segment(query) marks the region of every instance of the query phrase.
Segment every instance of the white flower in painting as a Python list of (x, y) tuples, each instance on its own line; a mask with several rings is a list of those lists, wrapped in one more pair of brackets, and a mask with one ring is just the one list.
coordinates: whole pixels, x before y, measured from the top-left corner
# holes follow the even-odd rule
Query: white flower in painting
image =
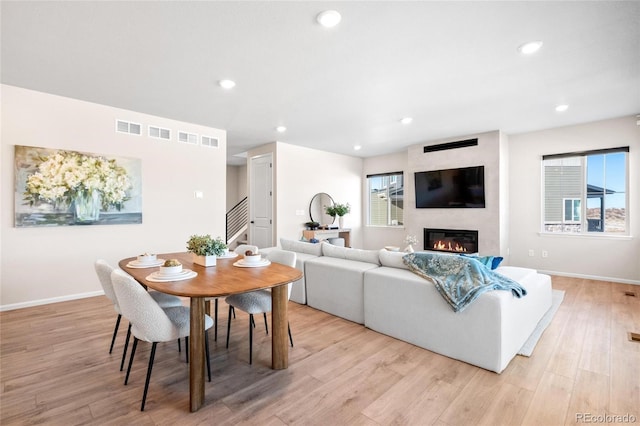
[(115, 160), (110, 160), (100, 156), (96, 157), (69, 151), (60, 151), (45, 158), (38, 164), (36, 172), (27, 177), (25, 199), (32, 204), (42, 201), (56, 205), (63, 204), (70, 205), (73, 199), (79, 194), (97, 191), (101, 197), (103, 211), (115, 206), (118, 211), (123, 207), (123, 203), (129, 199), (127, 193), (132, 185), (125, 169), (117, 164)]

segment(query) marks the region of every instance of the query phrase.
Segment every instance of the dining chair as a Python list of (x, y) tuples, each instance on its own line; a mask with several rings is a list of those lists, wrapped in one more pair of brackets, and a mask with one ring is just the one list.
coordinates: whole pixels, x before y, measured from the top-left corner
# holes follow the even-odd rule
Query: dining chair
[[(214, 302), (214, 323), (215, 321), (214, 330), (214, 341), (217, 341), (218, 311), (218, 297), (214, 298), (205, 298), (206, 310), (210, 315), (210, 301), (213, 300)], [(244, 256), (245, 253), (248, 249), (255, 253), (259, 251), (258, 247), (254, 245), (242, 244), (235, 248), (233, 253)], [(235, 311), (232, 310), (233, 315), (235, 319)]]
[[(118, 315), (116, 321), (112, 337), (109, 353), (112, 353), (113, 348), (119, 327), (122, 315), (113, 287), (111, 279), (111, 274), (114, 269), (104, 259), (97, 259), (94, 264), (95, 270), (98, 276), (101, 285), (107, 298), (113, 303), (114, 309)], [(178, 297), (160, 292), (151, 290), (149, 294), (158, 304), (162, 308), (181, 306), (182, 302)], [(122, 372), (130, 338), (131, 331), (131, 325), (129, 325), (120, 367)]]
[[(225, 300), (229, 307), (226, 347), (229, 348), (229, 343), (232, 309), (237, 308), (249, 314), (249, 363), (252, 364), (252, 351), (253, 329), (255, 326), (254, 315), (262, 313), (264, 318), (266, 331), (268, 335), (267, 315), (266, 314), (272, 310), (271, 290), (258, 290), (229, 296)], [(296, 252), (274, 249), (268, 253), (267, 257), (271, 262), (280, 263), (291, 267), (295, 267), (296, 261)], [(288, 333), (291, 346), (293, 348), (293, 343), (290, 325), (288, 322)], [(289, 283), (287, 300), (289, 300), (293, 283)]]
[[(134, 337), (132, 349), (124, 384), (127, 385), (138, 342), (142, 340), (152, 343), (140, 411), (144, 410), (156, 349), (157, 343), (170, 341), (184, 337), (188, 346), (188, 339), (190, 331), (190, 308), (185, 306), (162, 308), (140, 284), (130, 276), (121, 270), (114, 270), (111, 275), (115, 294), (124, 317), (128, 319), (132, 326), (131, 331)], [(213, 319), (206, 314), (204, 332), (208, 378), (211, 382), (208, 336), (207, 330), (213, 326)]]

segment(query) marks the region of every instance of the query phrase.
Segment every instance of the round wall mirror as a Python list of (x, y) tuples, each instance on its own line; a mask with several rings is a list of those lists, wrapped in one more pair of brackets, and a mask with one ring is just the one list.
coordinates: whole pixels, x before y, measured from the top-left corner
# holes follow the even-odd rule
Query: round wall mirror
[(325, 211), (325, 207), (334, 205), (334, 201), (330, 195), (326, 193), (319, 193), (315, 194), (310, 203), (309, 209), (309, 213), (311, 221), (317, 222), (321, 225), (333, 224), (335, 220), (335, 217), (329, 216)]

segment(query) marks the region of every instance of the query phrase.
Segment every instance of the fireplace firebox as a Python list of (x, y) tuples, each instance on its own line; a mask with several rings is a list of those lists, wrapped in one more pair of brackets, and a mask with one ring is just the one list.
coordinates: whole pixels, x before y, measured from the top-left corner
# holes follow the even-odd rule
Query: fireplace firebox
[(460, 253), (478, 253), (478, 230), (443, 229), (424, 228), (424, 250), (438, 251)]

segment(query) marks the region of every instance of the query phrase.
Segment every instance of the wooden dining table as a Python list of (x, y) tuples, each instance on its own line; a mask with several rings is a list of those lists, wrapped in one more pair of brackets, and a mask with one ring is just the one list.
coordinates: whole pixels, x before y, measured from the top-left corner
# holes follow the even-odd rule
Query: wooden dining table
[(205, 297), (220, 297), (263, 289), (271, 288), (272, 306), (272, 369), (286, 369), (288, 365), (288, 321), (287, 317), (288, 291), (286, 285), (302, 278), (302, 272), (295, 268), (277, 263), (259, 267), (238, 267), (233, 264), (244, 258), (241, 254), (235, 258), (218, 258), (215, 266), (204, 267), (193, 263), (191, 252), (172, 253), (158, 254), (158, 259), (176, 259), (187, 269), (198, 273), (195, 277), (179, 281), (157, 282), (148, 280), (149, 275), (157, 271), (159, 267), (143, 268), (128, 267), (129, 262), (135, 261), (137, 257), (126, 258), (119, 261), (119, 267), (133, 277), (142, 285), (161, 292), (190, 298), (190, 371), (189, 375), (190, 391), (190, 411), (195, 412), (204, 404), (205, 349), (204, 345), (205, 305)]

